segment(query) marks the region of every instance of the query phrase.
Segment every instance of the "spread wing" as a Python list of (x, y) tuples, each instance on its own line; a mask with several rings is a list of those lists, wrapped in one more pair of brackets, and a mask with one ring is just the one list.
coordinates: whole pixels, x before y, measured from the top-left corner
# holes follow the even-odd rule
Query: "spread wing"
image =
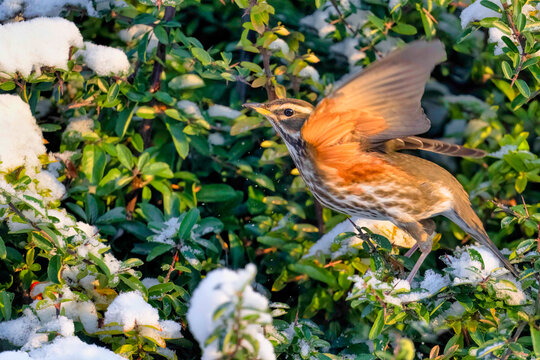
[(352, 142), (358, 143), (364, 148), (379, 146), (387, 140), (426, 132), (430, 127), (430, 122), (423, 112), (420, 102), (427, 81), (434, 66), (445, 58), (446, 54), (442, 43), (438, 41), (429, 42), (417, 41), (400, 50), (393, 52), (381, 60), (376, 62), (358, 75), (344, 84), (320, 102), (302, 129), (302, 135), (309, 145), (320, 154), (334, 145)]

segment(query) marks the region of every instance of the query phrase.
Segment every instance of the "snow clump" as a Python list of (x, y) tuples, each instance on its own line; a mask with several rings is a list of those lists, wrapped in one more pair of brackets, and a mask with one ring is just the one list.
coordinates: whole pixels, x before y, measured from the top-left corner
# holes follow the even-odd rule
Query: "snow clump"
[(208, 108), (208, 115), (212, 117), (222, 117), (231, 119), (235, 119), (239, 117), (239, 116), (243, 114), (239, 111), (223, 105), (215, 104)]
[[(240, 313), (238, 318), (242, 319), (249, 315), (258, 314), (257, 320), (250, 320), (240, 327), (248, 336), (256, 340), (259, 346), (258, 359), (265, 360), (275, 360), (275, 355), (273, 347), (269, 340), (264, 337), (263, 325), (271, 324), (272, 318), (268, 311), (269, 302), (264, 296), (254, 291), (251, 285), (256, 273), (256, 267), (252, 263), (244, 269), (236, 271), (225, 269), (220, 269), (210, 272), (198, 286), (193, 293), (187, 315), (187, 320), (191, 331), (203, 350), (203, 360), (222, 359), (223, 354), (219, 346), (218, 338), (207, 344), (207, 340), (217, 328), (224, 328), (220, 333), (225, 334), (232, 330), (236, 316), (235, 312), (240, 308)], [(247, 349), (252, 349), (248, 341), (242, 340), (241, 345)], [(218, 317), (214, 318), (217, 309), (223, 306), (227, 304)]]
[[(46, 150), (43, 144), (43, 139), (41, 131), (30, 111), (30, 107), (19, 97), (15, 95), (1, 94), (0, 99), (0, 140), (0, 171), (9, 171), (21, 166), (26, 166), (29, 168), (40, 166), (39, 156), (45, 154)], [(0, 59), (3, 53), (0, 50)], [(0, 43), (3, 42), (0, 35)]]
[(357, 247), (361, 246), (362, 240), (357, 236), (353, 236), (346, 239), (336, 240), (337, 236), (343, 233), (352, 233), (359, 234), (351, 222), (351, 219), (359, 229), (363, 227), (370, 229), (375, 234), (384, 236), (394, 245), (409, 248), (415, 244), (414, 239), (407, 233), (397, 227), (392, 223), (388, 221), (382, 221), (353, 217), (342, 222), (337, 225), (330, 231), (319, 239), (309, 250), (305, 257), (312, 257), (319, 254), (328, 255), (333, 259), (348, 254), (355, 254), (358, 252)]
[(67, 64), (70, 53), (70, 47), (82, 48), (84, 40), (75, 24), (62, 18), (37, 18), (27, 21), (0, 25), (0, 66), (1, 72), (9, 74), (21, 73), (25, 77), (30, 75), (33, 70), (40, 74), (40, 67), (51, 67), (67, 70)]
[(99, 76), (106, 76), (115, 75), (120, 76), (129, 73), (130, 65), (126, 55), (123, 51), (115, 48), (101, 45), (97, 45), (90, 42), (84, 42), (85, 48), (78, 51), (75, 55), (75, 57), (82, 57), (87, 66)]

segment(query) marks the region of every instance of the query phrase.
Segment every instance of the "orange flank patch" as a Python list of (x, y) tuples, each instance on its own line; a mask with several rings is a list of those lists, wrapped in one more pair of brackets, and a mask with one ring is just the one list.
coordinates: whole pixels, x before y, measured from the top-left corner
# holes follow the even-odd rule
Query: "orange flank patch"
[(360, 109), (342, 109), (336, 104), (336, 100), (332, 98), (327, 98), (321, 101), (304, 126), (302, 130), (302, 137), (310, 144), (316, 147), (332, 145), (354, 141), (365, 143), (368, 137), (381, 132), (389, 127), (383, 117)]
[(409, 175), (385, 161), (385, 159), (373, 153), (362, 151), (360, 143), (347, 143), (330, 146), (321, 146), (317, 148), (308, 145), (309, 152), (322, 175), (329, 179), (336, 177), (335, 181), (345, 186), (373, 182), (379, 182), (384, 178), (391, 176), (397, 176), (406, 181)]

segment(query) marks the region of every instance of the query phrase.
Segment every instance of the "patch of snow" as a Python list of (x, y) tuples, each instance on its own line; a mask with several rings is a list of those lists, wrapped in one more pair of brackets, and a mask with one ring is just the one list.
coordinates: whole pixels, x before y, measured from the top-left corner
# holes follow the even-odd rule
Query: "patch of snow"
[[(488, 278), (495, 278), (508, 273), (501, 262), (487, 247), (478, 245), (473, 245), (461, 248), (457, 248), (454, 255), (449, 255), (442, 258), (443, 262), (449, 267), (444, 270), (453, 278), (453, 285), (468, 284), (476, 285)], [(482, 257), (483, 264), (478, 260), (470, 256), (470, 250), (474, 251)]]
[(176, 107), (182, 110), (188, 115), (190, 115), (197, 118), (202, 118), (202, 115), (200, 110), (196, 103), (193, 102), (189, 100), (181, 100), (177, 102)]
[[(2, 94), (0, 98), (0, 138), (0, 171), (8, 171), (21, 166), (25, 166), (32, 168), (40, 166), (39, 156), (45, 153), (42, 134), (40, 129), (31, 113), (30, 108), (19, 96), (14, 95)], [(3, 53), (0, 50), (0, 59)], [(0, 34), (0, 43), (2, 42), (2, 38)]]
[(156, 327), (159, 327), (159, 316), (158, 311), (145, 301), (140, 293), (136, 292), (127, 292), (117, 296), (107, 309), (104, 318), (104, 324), (118, 323), (125, 331), (131, 330), (137, 325), (148, 325)]
[[(503, 50), (504, 47), (507, 47), (502, 38), (503, 36), (507, 36), (511, 41), (513, 39), (512, 38), (497, 28), (489, 28), (489, 35), (488, 42), (491, 43), (495, 43), (494, 55), (501, 55), (504, 53)], [(520, 45), (516, 43), (517, 48), (521, 53), (521, 45)]]
[(231, 119), (235, 119), (239, 117), (239, 116), (243, 114), (239, 111), (223, 105), (215, 104), (211, 106), (210, 106), (208, 110), (208, 115), (212, 117), (222, 117)]
[(313, 67), (309, 65), (305, 67), (299, 72), (299, 76), (305, 78), (312, 78), (310, 79), (314, 82), (319, 82), (320, 78), (320, 76), (317, 70)]
[[(331, 255), (331, 259), (350, 253), (354, 254), (357, 252), (356, 247), (360, 245), (363, 241), (356, 236), (346, 239), (339, 242), (335, 242), (335, 238), (340, 234), (348, 232), (359, 234), (358, 233), (350, 220), (345, 220), (337, 225), (330, 231), (319, 239), (309, 250), (305, 257), (310, 257), (315, 256), (320, 253), (327, 255)], [(394, 245), (408, 248), (412, 247), (415, 243), (414, 239), (406, 232), (398, 228), (392, 223), (388, 221), (381, 221), (354, 217), (350, 219), (360, 228), (365, 227), (372, 231), (373, 233), (384, 236)]]
[(39, 319), (35, 316), (31, 310), (27, 308), (23, 312), (23, 316), (16, 319), (2, 322), (0, 322), (0, 338), (8, 341), (15, 346), (21, 347), (26, 344), (30, 336), (40, 325)]
[(155, 285), (161, 284), (157, 278), (152, 278), (148, 277), (141, 280), (141, 281), (146, 288), (148, 289)]
[(517, 150), (517, 146), (515, 145), (504, 145), (498, 150), (494, 152), (488, 154), (488, 156), (489, 156), (501, 159), (506, 155), (512, 152)]
[(43, 191), (48, 192), (49, 197), (53, 200), (61, 200), (66, 193), (66, 188), (57, 178), (54, 174), (48, 171), (44, 170), (35, 175), (34, 179), (37, 180), (36, 189), (39, 191)]
[(390, 53), (391, 52), (397, 49), (400, 42), (401, 41), (397, 38), (391, 37), (386, 37), (388, 38), (384, 40), (379, 42), (375, 45), (375, 49), (382, 54), (383, 57)]
[(338, 54), (346, 58), (349, 65), (350, 69), (361, 68), (361, 65), (356, 65), (357, 62), (365, 58), (366, 56), (365, 52), (357, 49), (358, 42), (356, 38), (349, 37), (344, 40), (331, 46), (330, 51), (331, 54)]
[(283, 39), (279, 39), (279, 38), (270, 43), (270, 44), (268, 48), (271, 50), (278, 51), (282, 51), (282, 53), (286, 55), (289, 54), (290, 50), (288, 45)]
[(159, 323), (161, 330), (160, 336), (165, 339), (176, 339), (184, 337), (181, 333), (182, 327), (180, 323), (170, 320), (163, 320), (165, 321), (160, 321)]
[(146, 33), (151, 32), (151, 34), (149, 37), (148, 43), (146, 51), (151, 52), (156, 48), (159, 42), (157, 38), (153, 32), (153, 28), (151, 26), (144, 24), (137, 24), (132, 26), (127, 29), (124, 29), (118, 32), (118, 35), (121, 40), (128, 43), (134, 40), (141, 39)]
[(493, 284), (493, 287), (496, 293), (496, 297), (500, 299), (505, 300), (507, 304), (512, 305), (524, 305), (527, 301), (527, 297), (522, 288), (520, 283), (511, 277), (506, 275), (505, 279), (500, 280)]
[(222, 134), (217, 132), (215, 132), (208, 135), (208, 142), (209, 144), (219, 146), (224, 144), (225, 142), (225, 140)]
[(391, 11), (395, 8), (401, 6), (401, 0), (389, 0), (388, 7)]
[(331, 24), (326, 20), (332, 15), (337, 15), (337, 13), (333, 6), (330, 6), (325, 8), (322, 7), (318, 9), (312, 14), (305, 17), (301, 19), (299, 23), (304, 26), (312, 29), (317, 32), (320, 38), (323, 38), (337, 29), (333, 24)]
[(156, 230), (152, 229), (156, 234), (151, 239), (151, 241), (156, 242), (172, 245), (177, 245), (173, 239), (179, 229), (181, 223), (179, 218), (173, 217), (163, 223), (164, 227), (160, 230)]
[(84, 343), (78, 337), (57, 337), (53, 342), (33, 350), (29, 352), (30, 359), (35, 360), (70, 360), (74, 359), (81, 360), (93, 360), (97, 359), (104, 360), (124, 360), (126, 359), (105, 348), (96, 345)]
[(88, 42), (84, 42), (85, 48), (77, 51), (74, 57), (82, 57), (87, 66), (100, 76), (104, 76), (117, 75), (117, 76), (126, 75), (130, 69), (130, 65), (126, 55), (122, 50), (107, 46), (99, 45)]
[[(460, 16), (461, 20), (461, 25), (463, 29), (467, 27), (471, 22), (475, 21), (479, 21), (483, 19), (492, 17), (501, 18), (502, 14), (486, 7), (482, 5), (480, 0), (476, 0), (476, 1), (467, 7), (462, 11)], [(502, 5), (500, 0), (489, 0), (493, 3), (498, 6), (502, 9)]]
[(55, 68), (66, 69), (71, 47), (83, 47), (83, 39), (76, 25), (70, 21), (60, 18), (38, 18), (31, 20), (0, 25), (0, 71), (11, 75), (18, 72), (25, 76), (29, 76), (33, 70), (40, 74), (40, 68), (45, 66)]
[(88, 134), (93, 132), (94, 126), (94, 120), (88, 117), (84, 116), (70, 119), (63, 133), (68, 136), (76, 136), (80, 137)]
[[(224, 326), (228, 330), (234, 325), (231, 317), (239, 305), (240, 309), (240, 318), (255, 314), (259, 315), (256, 325), (252, 322), (244, 325), (244, 331), (257, 340), (259, 344), (258, 358), (264, 360), (275, 360), (275, 355), (271, 343), (265, 338), (262, 325), (272, 323), (272, 318), (268, 311), (268, 300), (262, 295), (254, 291), (250, 284), (256, 275), (256, 267), (251, 264), (242, 270), (234, 271), (227, 269), (220, 269), (210, 272), (194, 291), (190, 303), (187, 318), (190, 330), (202, 348), (204, 359), (220, 359), (222, 355), (219, 348), (219, 342), (215, 340), (207, 344), (208, 337), (212, 335), (217, 327)], [(226, 303), (230, 304), (223, 311), (222, 315), (214, 320), (214, 315), (217, 309)], [(249, 348), (249, 344), (243, 342), (242, 345)]]

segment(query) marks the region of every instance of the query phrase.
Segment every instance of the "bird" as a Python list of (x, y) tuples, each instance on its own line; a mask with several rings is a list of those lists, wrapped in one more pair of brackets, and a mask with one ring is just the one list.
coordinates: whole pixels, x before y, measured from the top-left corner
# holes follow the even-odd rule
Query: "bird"
[(411, 283), (432, 248), (432, 240), (436, 232), (433, 217), (441, 215), (452, 221), (477, 241), (490, 249), (516, 278), (518, 272), (487, 235), (482, 222), (472, 208), (467, 192), (454, 176), (438, 165), (425, 159), (405, 153), (399, 150), (423, 150), (447, 155), (478, 158), (485, 156), (485, 151), (416, 136), (428, 131), (431, 123), (420, 105), (425, 86), (435, 66), (446, 59), (446, 50), (439, 40), (428, 41), (417, 40), (373, 63), (335, 89), (315, 106), (301, 99), (283, 98), (263, 103), (247, 103), (242, 106), (265, 116), (283, 140), (302, 178), (313, 195), (323, 206), (353, 217), (390, 221), (413, 237), (416, 243), (406, 255), (410, 256), (419, 248), (421, 253), (407, 279)]

